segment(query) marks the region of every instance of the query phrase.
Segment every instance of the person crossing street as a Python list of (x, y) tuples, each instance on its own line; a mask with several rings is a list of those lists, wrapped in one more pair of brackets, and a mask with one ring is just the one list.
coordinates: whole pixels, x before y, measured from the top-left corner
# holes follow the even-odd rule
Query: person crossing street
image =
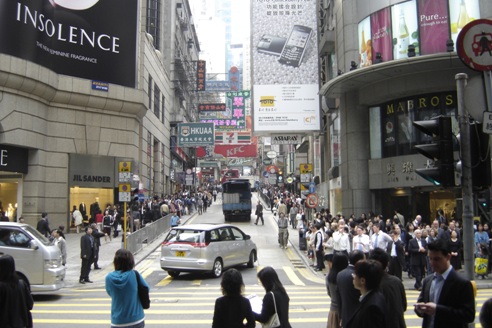
[(258, 220), (261, 219), (262, 223), (263, 226), (264, 224), (263, 211), (263, 207), (260, 201), (258, 201), (256, 208), (255, 214), (257, 217), (255, 223), (256, 226), (258, 224)]

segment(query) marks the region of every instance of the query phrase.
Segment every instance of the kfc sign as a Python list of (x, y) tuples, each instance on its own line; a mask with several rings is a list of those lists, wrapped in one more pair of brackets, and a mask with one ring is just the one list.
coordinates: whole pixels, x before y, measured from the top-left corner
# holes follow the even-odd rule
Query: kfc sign
[(248, 145), (216, 145), (214, 151), (215, 154), (219, 154), (225, 157), (257, 157), (257, 144), (250, 144)]

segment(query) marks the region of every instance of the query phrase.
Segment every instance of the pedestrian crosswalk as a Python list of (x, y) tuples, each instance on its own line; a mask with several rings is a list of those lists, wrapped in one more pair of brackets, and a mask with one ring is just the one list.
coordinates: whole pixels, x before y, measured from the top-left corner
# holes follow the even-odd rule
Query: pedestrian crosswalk
[[(146, 318), (145, 322), (147, 327), (162, 326), (199, 328), (210, 327), (212, 322), (215, 299), (221, 296), (220, 280), (200, 275), (184, 275), (177, 278), (170, 278), (163, 270), (157, 271), (154, 265), (155, 261), (142, 262), (136, 267), (150, 285), (151, 308), (145, 311)], [(92, 286), (87, 285), (64, 289), (56, 296), (36, 296), (33, 312), (34, 327), (89, 327), (110, 326), (111, 298), (107, 295), (102, 282), (96, 283)], [(289, 316), (292, 327), (306, 328), (325, 327), (331, 302), (324, 284), (313, 283), (304, 277), (301, 270), (290, 267), (275, 268), (286, 289), (290, 299), (289, 310)], [(265, 292), (256, 277), (256, 272), (262, 269), (262, 265), (254, 269), (240, 268), (245, 282), (244, 295), (257, 294), (261, 299)], [(405, 319), (409, 328), (421, 327), (422, 320), (413, 311), (413, 305), (417, 300), (419, 291), (407, 290), (408, 309), (405, 314)], [(477, 318), (483, 302), (492, 296), (492, 289), (480, 289), (476, 298), (477, 308)], [(476, 327), (481, 327), (477, 322)]]

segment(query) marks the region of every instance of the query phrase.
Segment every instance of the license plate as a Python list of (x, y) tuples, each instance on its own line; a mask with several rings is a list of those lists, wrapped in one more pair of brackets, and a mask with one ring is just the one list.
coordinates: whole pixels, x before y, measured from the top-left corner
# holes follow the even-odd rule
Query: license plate
[(186, 256), (186, 252), (184, 251), (176, 251), (176, 257), (184, 257)]

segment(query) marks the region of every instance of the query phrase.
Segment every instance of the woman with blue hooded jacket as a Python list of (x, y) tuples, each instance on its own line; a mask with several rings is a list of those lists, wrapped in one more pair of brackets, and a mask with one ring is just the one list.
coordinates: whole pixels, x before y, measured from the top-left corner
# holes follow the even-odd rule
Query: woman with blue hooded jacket
[[(144, 311), (138, 296), (138, 291), (137, 272), (133, 270), (135, 264), (133, 255), (130, 251), (123, 249), (119, 249), (116, 253), (114, 259), (114, 264), (115, 270), (107, 275), (105, 281), (106, 290), (108, 294), (112, 299), (111, 306), (111, 327), (120, 327), (141, 328), (145, 326), (145, 318)], [(143, 286), (149, 287), (141, 275), (140, 282)]]

